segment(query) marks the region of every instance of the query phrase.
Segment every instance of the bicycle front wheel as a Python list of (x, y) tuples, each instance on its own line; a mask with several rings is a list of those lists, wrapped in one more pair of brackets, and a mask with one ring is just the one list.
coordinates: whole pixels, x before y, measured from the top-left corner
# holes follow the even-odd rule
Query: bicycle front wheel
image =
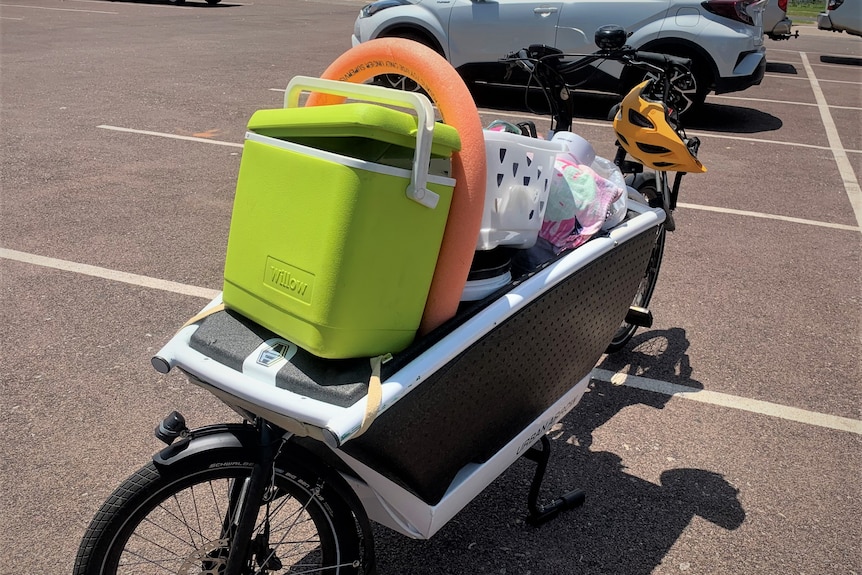
[[(220, 574), (224, 572), (231, 543), (230, 536), (244, 488), (251, 474), (252, 463), (244, 462), (240, 452), (213, 451), (159, 469), (151, 462), (126, 480), (104, 504), (90, 525), (80, 546), (74, 571), (74, 575), (179, 574)], [(277, 463), (272, 486), (265, 492), (242, 574), (313, 574), (338, 575), (357, 574), (361, 565), (359, 531), (354, 517), (346, 503), (333, 492), (321, 478), (300, 468), (280, 469)]]

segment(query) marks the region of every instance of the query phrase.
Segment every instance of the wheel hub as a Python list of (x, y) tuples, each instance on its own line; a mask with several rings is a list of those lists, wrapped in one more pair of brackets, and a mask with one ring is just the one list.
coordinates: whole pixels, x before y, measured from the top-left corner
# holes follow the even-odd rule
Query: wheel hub
[(228, 539), (221, 539), (205, 543), (202, 546), (195, 550), (185, 559), (176, 575), (223, 575), (227, 566), (228, 546)]

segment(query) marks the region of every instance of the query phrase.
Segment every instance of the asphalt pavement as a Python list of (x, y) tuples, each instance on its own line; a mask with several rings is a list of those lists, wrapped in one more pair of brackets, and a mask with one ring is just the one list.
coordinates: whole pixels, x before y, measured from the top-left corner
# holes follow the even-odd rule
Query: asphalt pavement
[[(690, 119), (688, 131), (703, 140), (700, 155), (709, 172), (685, 179), (652, 310), (657, 321), (618, 355), (602, 357), (586, 398), (550, 434), (554, 449), (544, 497), (578, 487), (587, 490), (586, 505), (538, 529), (523, 523), (532, 463), (519, 461), (429, 541), (416, 541), (376, 527), (381, 575), (502, 573), (528, 575), (611, 574), (862, 574), (862, 219), (862, 39), (801, 27), (799, 39), (767, 41), (769, 66), (763, 84), (740, 93), (709, 97), (704, 112)], [(96, 510), (116, 486), (160, 449), (152, 427), (175, 408), (195, 426), (237, 418), (218, 401), (177, 374), (160, 375), (150, 367), (149, 357), (221, 287), (224, 255), (245, 125), (254, 110), (281, 106), (285, 84), (295, 75), (317, 75), (350, 45), (349, 35), (361, 1), (272, 0), (174, 6), (165, 1), (19, 0), (0, 3), (0, 301), (3, 328), (0, 332), (0, 574), (69, 573), (80, 538)], [(607, 96), (579, 95), (575, 129), (608, 158), (613, 151)], [(485, 108), (482, 120), (533, 118), (525, 111)], [(504, 94), (482, 103), (506, 108)]]

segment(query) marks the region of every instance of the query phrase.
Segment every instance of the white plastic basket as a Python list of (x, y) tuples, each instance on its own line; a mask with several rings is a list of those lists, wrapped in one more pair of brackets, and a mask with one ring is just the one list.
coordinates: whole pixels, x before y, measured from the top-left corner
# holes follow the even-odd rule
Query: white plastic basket
[(551, 176), (553, 172), (556, 155), (564, 149), (563, 144), (506, 132), (486, 131), (484, 133), (487, 161), (487, 180), (483, 218), (477, 244), (477, 250), (489, 250), (501, 245), (525, 249), (532, 247), (536, 242), (546, 208)]

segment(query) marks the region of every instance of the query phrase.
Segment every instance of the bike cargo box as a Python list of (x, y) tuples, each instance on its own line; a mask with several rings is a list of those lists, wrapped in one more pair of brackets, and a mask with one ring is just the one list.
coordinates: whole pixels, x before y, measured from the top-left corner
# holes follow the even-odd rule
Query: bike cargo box
[(238, 178), (224, 273), (224, 303), (231, 308), (318, 356), (332, 359), (369, 356), (402, 350), (413, 341), (424, 310), (450, 206), (454, 179), (422, 173), (426, 197), (436, 198), (425, 205), (405, 192), (415, 179), (410, 163), (421, 146), (427, 155), (448, 159), (461, 143), (455, 128), (431, 122), (424, 137), (413, 114), (366, 102), (337, 105), (257, 111), (249, 121)]

